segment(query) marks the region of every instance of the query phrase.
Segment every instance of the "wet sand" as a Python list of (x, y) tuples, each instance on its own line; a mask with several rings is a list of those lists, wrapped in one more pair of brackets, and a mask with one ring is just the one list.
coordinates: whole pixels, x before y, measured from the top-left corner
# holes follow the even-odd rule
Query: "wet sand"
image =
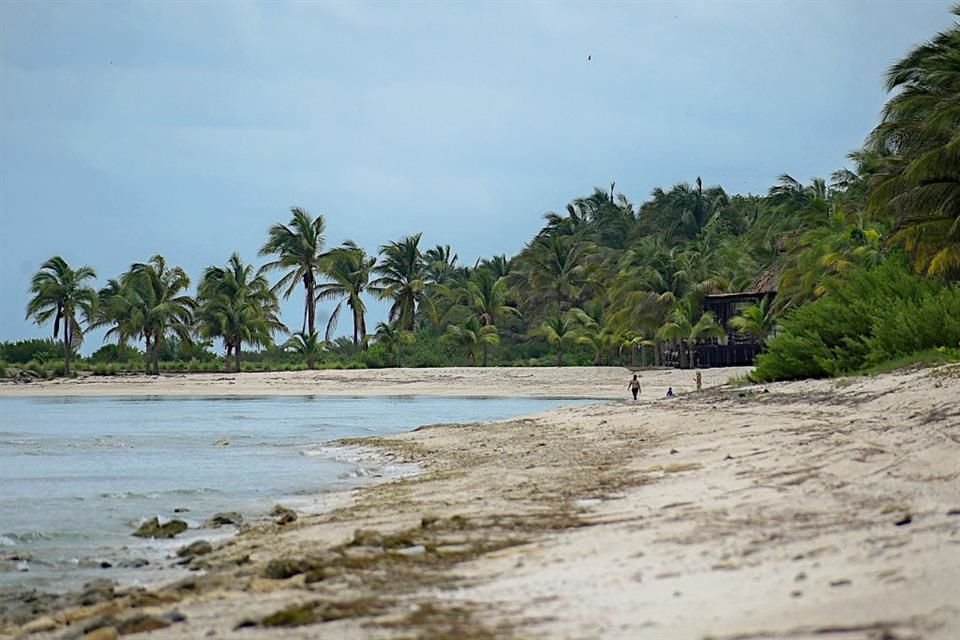
[[(3, 626), (0, 635), (55, 638), (153, 629), (150, 638), (715, 638), (948, 639), (960, 634), (960, 366), (871, 377), (744, 387), (719, 386), (689, 394), (690, 371), (645, 372), (642, 402), (621, 401), (558, 410), (532, 417), (484, 424), (430, 426), (401, 436), (362, 440), (362, 445), (422, 467), (421, 474), (357, 490), (348, 506), (283, 525), (257, 524), (193, 563), (196, 577), (150, 592), (131, 590), (89, 605), (41, 617), (24, 627)], [(624, 397), (629, 376), (623, 369), (511, 370), (410, 372), (410, 383), (393, 388), (392, 379), (361, 379), (365, 389), (439, 389), (466, 394), (573, 395), (556, 390), (588, 385), (591, 397)], [(330, 393), (343, 393), (345, 376), (382, 375), (378, 372), (337, 372)], [(736, 371), (704, 371), (705, 384), (714, 385)], [(662, 399), (668, 383), (682, 395)]]

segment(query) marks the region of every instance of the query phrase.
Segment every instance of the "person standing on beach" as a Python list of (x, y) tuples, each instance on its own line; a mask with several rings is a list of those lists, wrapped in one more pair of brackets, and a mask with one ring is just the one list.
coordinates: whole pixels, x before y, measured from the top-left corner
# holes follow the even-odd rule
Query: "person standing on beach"
[(702, 390), (702, 376), (701, 372), (698, 371), (695, 376), (694, 380), (696, 385), (696, 389), (698, 392)]
[(639, 392), (641, 391), (641, 387), (640, 383), (636, 374), (634, 374), (632, 379), (628, 385), (628, 389), (632, 392), (633, 400), (636, 401), (638, 397)]

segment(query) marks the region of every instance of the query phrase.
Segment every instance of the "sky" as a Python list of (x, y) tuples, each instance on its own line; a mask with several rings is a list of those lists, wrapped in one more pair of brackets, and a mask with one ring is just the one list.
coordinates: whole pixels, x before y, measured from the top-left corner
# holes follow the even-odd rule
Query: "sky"
[[(423, 232), (423, 248), (449, 243), (463, 262), (520, 250), (542, 225), (542, 215), (611, 182), (637, 204), (655, 187), (702, 178), (733, 193), (764, 193), (784, 171), (804, 181), (839, 169), (877, 121), (884, 101), (883, 72), (910, 48), (951, 25), (950, 0), (770, 2), (746, 2), (153, 2), (0, 2), (0, 341), (51, 335), (24, 318), (30, 276), (53, 254), (96, 269), (98, 286), (158, 252), (196, 278), (207, 265), (225, 263), (234, 250), (255, 264), (270, 224), (287, 221), (292, 205), (326, 216), (328, 247), (352, 238), (370, 252), (405, 235)], [(296, 293), (283, 305), (284, 319), (295, 331), (302, 320), (303, 297)], [(369, 327), (385, 316), (384, 304), (371, 304)], [(102, 334), (92, 334), (83, 347), (87, 354), (102, 343)]]

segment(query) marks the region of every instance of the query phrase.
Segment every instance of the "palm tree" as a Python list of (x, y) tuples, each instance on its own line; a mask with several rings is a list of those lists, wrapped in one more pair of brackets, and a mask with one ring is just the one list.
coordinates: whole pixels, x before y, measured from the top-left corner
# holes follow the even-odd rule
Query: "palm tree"
[[(892, 241), (902, 245), (912, 256), (917, 270), (931, 274), (960, 275), (960, 107), (960, 23), (954, 22), (952, 27), (913, 49), (902, 59), (892, 66), (887, 75), (887, 90), (897, 92), (885, 105), (881, 122), (870, 135), (869, 144), (872, 151), (887, 160), (869, 197), (869, 210), (876, 214), (890, 214), (895, 222)], [(953, 15), (960, 16), (960, 4), (951, 9)]]
[(317, 358), (323, 350), (323, 342), (319, 339), (319, 335), (315, 332), (308, 334), (301, 331), (293, 334), (283, 345), (283, 349), (289, 351), (296, 353), (304, 357), (307, 363), (308, 369), (314, 369)]
[(197, 290), (199, 305), (200, 334), (207, 338), (222, 338), (227, 354), (228, 364), (231, 350), (233, 352), (235, 369), (239, 374), (244, 342), (258, 346), (267, 346), (273, 344), (273, 333), (286, 333), (286, 328), (279, 318), (280, 304), (262, 269), (255, 273), (252, 265), (245, 264), (238, 253), (232, 253), (225, 267), (206, 267)]
[(128, 272), (122, 274), (119, 280), (119, 289), (123, 297), (116, 310), (120, 310), (125, 314), (121, 321), (124, 327), (123, 335), (131, 337), (141, 337), (145, 340), (146, 372), (159, 376), (159, 356), (161, 347), (168, 334), (174, 334), (186, 343), (190, 344), (193, 327), (193, 313), (197, 305), (192, 297), (182, 292), (189, 287), (190, 279), (181, 267), (168, 267), (165, 258), (158, 254), (145, 263), (134, 263)]
[(769, 296), (764, 296), (761, 301), (742, 310), (740, 314), (730, 319), (730, 325), (738, 331), (752, 336), (761, 342), (765, 342), (774, 332), (777, 323)]
[(437, 245), (437, 246), (424, 252), (423, 257), (425, 268), (426, 279), (432, 284), (439, 285), (451, 285), (456, 278), (458, 269), (457, 266), (458, 256), (454, 253), (449, 245)]
[(476, 357), (479, 350), (483, 347), (484, 355), (484, 367), (486, 363), (486, 350), (489, 345), (499, 343), (499, 334), (495, 326), (489, 325), (482, 325), (479, 319), (475, 316), (471, 316), (460, 325), (453, 324), (449, 325), (443, 339), (466, 349), (468, 365), (473, 367), (476, 363)]
[(314, 219), (306, 210), (295, 207), (291, 209), (292, 217), (288, 225), (276, 224), (269, 228), (267, 241), (260, 249), (259, 256), (276, 255), (277, 259), (264, 265), (262, 269), (267, 271), (276, 269), (285, 271), (284, 276), (272, 287), (275, 292), (281, 291), (284, 299), (288, 298), (301, 282), (305, 292), (304, 320), (302, 330), (309, 334), (315, 331), (316, 298), (316, 286), (324, 256), (323, 251), (325, 244), (325, 218), (321, 213)]
[(428, 278), (425, 261), (419, 249), (419, 243), (422, 234), (418, 233), (380, 247), (382, 259), (373, 271), (380, 276), (370, 284), (370, 289), (381, 299), (389, 299), (393, 301), (389, 313), (389, 322), (398, 321), (404, 330), (411, 331), (415, 328), (418, 310), (423, 304), (431, 305), (427, 293)]
[[(505, 316), (519, 317), (520, 313), (516, 308), (506, 303), (508, 290), (505, 278), (495, 276), (487, 270), (477, 270), (461, 292), (461, 303), (471, 316), (477, 318), (481, 327), (495, 327), (499, 319)], [(488, 358), (488, 346), (494, 342), (483, 341), (483, 366), (487, 366)]]
[(402, 346), (415, 343), (415, 335), (410, 331), (403, 329), (399, 322), (386, 323), (381, 322), (377, 324), (375, 336), (378, 344), (382, 344), (386, 348), (387, 352), (395, 355), (395, 365), (398, 369), (401, 365)]
[(614, 347), (619, 346), (622, 341), (620, 334), (615, 331), (611, 325), (603, 303), (588, 304), (585, 309), (575, 309), (570, 312), (578, 319), (582, 328), (576, 343), (589, 345), (594, 354), (593, 364), (598, 365), (603, 363), (604, 356), (610, 353)]
[(228, 353), (227, 361), (229, 365), (229, 350), (233, 351), (236, 372), (241, 372), (241, 359), (243, 342), (263, 347), (273, 344), (273, 334), (287, 331), (279, 319), (279, 303), (262, 270), (255, 273), (252, 265), (244, 264), (238, 253), (233, 253), (225, 267), (210, 266), (205, 271), (198, 288), (199, 309), (198, 313), (201, 335), (208, 338), (222, 338)]
[(32, 277), (30, 291), (33, 295), (26, 308), (26, 318), (33, 317), (36, 324), (41, 325), (53, 318), (53, 338), (57, 338), (63, 323), (64, 373), (69, 375), (72, 352), (82, 343), (83, 330), (77, 317), (77, 310), (82, 311), (88, 319), (93, 317), (97, 300), (96, 291), (85, 282), (96, 277), (94, 270), (86, 265), (74, 271), (61, 256), (54, 256), (42, 264), (40, 270)]
[[(694, 296), (689, 296), (677, 302), (668, 317), (667, 321), (658, 332), (659, 337), (681, 341), (686, 343), (687, 348), (689, 368), (695, 368), (695, 347), (698, 339), (706, 337), (721, 337), (726, 333), (723, 327), (716, 322), (712, 312), (704, 312), (700, 307), (698, 298)], [(681, 368), (683, 363), (681, 358)]]
[(331, 314), (326, 327), (325, 340), (329, 342), (336, 327), (344, 302), (353, 314), (353, 342), (355, 350), (366, 343), (365, 305), (362, 295), (368, 288), (372, 271), (377, 259), (366, 254), (364, 250), (352, 241), (347, 241), (341, 246), (331, 251), (322, 264), (322, 272), (329, 282), (319, 284), (316, 291), (316, 301), (325, 300), (340, 299)]
[(569, 236), (551, 236), (535, 240), (527, 246), (523, 254), (528, 273), (529, 283), (534, 290), (538, 289), (547, 293), (554, 300), (556, 314), (561, 315), (564, 311), (564, 306), (573, 296), (583, 282), (585, 269), (584, 258), (589, 245)]
[(564, 314), (554, 314), (549, 316), (537, 327), (529, 333), (534, 337), (541, 337), (556, 348), (556, 366), (562, 366), (562, 358), (565, 346), (574, 343), (580, 336), (580, 325), (575, 314), (568, 312)]

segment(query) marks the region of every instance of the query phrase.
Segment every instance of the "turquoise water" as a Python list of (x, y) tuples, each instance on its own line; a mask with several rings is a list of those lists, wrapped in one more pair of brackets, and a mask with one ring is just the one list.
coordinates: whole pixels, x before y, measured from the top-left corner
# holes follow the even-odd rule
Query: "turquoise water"
[[(330, 496), (361, 484), (366, 478), (403, 472), (400, 467), (351, 449), (328, 445), (329, 441), (350, 436), (385, 435), (409, 430), (423, 424), (491, 420), (535, 413), (562, 405), (583, 404), (582, 400), (507, 398), (274, 396), (270, 397), (194, 397), (0, 398), (0, 585), (56, 590), (73, 588), (94, 577), (113, 578), (123, 583), (173, 578), (171, 553), (189, 540), (227, 535), (233, 529), (204, 530), (201, 523), (218, 511), (239, 511), (248, 519), (264, 516), (274, 504), (284, 503), (306, 512), (330, 507)], [(192, 528), (172, 541), (146, 541), (130, 536), (138, 523), (151, 516), (184, 518)], [(131, 565), (151, 563), (133, 572)]]

